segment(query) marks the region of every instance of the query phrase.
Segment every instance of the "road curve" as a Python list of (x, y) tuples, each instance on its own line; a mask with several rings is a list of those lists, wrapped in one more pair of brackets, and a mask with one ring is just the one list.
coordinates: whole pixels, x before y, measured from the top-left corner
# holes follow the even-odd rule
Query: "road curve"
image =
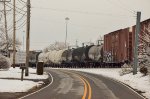
[(53, 76), (53, 83), (49, 86), (42, 90), (38, 92), (23, 98), (21, 99), (144, 99), (128, 88), (117, 82), (101, 76), (99, 75), (74, 71), (59, 69), (52, 69), (48, 68), (44, 70), (48, 72)]

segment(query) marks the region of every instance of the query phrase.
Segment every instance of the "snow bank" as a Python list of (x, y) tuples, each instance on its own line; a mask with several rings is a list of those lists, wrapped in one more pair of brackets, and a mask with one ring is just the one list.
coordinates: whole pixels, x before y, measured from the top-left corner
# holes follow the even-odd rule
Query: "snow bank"
[(30, 89), (34, 87), (37, 87), (41, 85), (42, 84), (44, 83), (42, 82), (43, 83), (39, 82), (41, 83), (37, 82), (39, 83), (36, 82), (30, 81), (24, 80), (26, 81), (14, 80), (6, 80), (0, 79), (0, 92), (26, 92)]
[[(24, 76), (24, 79), (26, 79), (22, 81), (20, 80), (21, 76), (21, 69), (17, 68), (13, 69), (15, 68), (11, 68), (7, 71), (0, 71), (0, 92), (26, 92), (31, 89), (35, 87), (37, 87), (44, 83), (45, 82), (41, 81), (43, 79), (47, 79), (48, 77), (48, 75), (44, 73), (44, 75), (36, 75), (36, 69), (29, 68), (29, 75), (28, 77)], [(35, 78), (36, 80), (40, 80), (39, 82), (34, 82)]]

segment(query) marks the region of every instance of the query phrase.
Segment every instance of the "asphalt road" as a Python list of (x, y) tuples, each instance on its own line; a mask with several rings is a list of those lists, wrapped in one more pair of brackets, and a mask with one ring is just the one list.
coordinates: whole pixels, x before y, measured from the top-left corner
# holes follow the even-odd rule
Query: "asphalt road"
[(45, 71), (49, 72), (52, 76), (53, 77), (51, 85), (50, 85), (46, 88), (34, 94), (28, 96), (22, 99), (144, 99), (138, 95), (134, 92), (128, 88), (117, 82), (107, 78), (97, 75), (86, 73), (74, 71), (65, 70), (55, 69), (46, 69)]

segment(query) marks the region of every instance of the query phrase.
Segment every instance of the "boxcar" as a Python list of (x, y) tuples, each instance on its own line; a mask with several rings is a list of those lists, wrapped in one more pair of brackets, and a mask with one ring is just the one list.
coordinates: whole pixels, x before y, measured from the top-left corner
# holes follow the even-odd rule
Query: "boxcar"
[[(104, 62), (111, 63), (115, 62), (116, 63), (132, 62), (134, 58), (132, 57), (134, 57), (135, 37), (135, 30), (136, 26), (131, 26), (133, 27), (118, 30), (107, 34), (105, 35), (104, 36)], [(141, 26), (140, 31), (139, 38), (138, 53), (141, 54), (144, 52), (144, 44), (146, 44), (142, 42), (147, 42), (144, 37), (145, 37), (147, 36), (143, 36), (146, 34), (150, 36), (149, 32), (150, 30), (150, 19), (149, 19), (147, 20), (146, 20), (142, 22), (141, 21)]]

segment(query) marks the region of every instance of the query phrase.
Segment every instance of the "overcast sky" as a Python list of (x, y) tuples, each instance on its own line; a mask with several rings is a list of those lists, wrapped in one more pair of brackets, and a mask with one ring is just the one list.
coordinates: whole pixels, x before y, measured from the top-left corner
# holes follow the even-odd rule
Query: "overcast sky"
[[(118, 29), (125, 28), (129, 26), (135, 25), (136, 17), (136, 11), (141, 11), (142, 13), (142, 19), (140, 20), (144, 20), (150, 18), (150, 0), (31, 0), (31, 7), (32, 5), (31, 12), (31, 43), (30, 48), (31, 50), (36, 49), (42, 49), (50, 44), (54, 43), (56, 41), (64, 42), (65, 40), (65, 32), (66, 34), (65, 25), (65, 18), (69, 16), (70, 19), (68, 23), (68, 35), (67, 42), (71, 44), (69, 45), (74, 45), (77, 39), (79, 45), (83, 42), (93, 41), (94, 42), (100, 37), (98, 36), (103, 36), (103, 35)], [(22, 41), (23, 36), (23, 32), (26, 29), (22, 29), (17, 35), (21, 40)]]

